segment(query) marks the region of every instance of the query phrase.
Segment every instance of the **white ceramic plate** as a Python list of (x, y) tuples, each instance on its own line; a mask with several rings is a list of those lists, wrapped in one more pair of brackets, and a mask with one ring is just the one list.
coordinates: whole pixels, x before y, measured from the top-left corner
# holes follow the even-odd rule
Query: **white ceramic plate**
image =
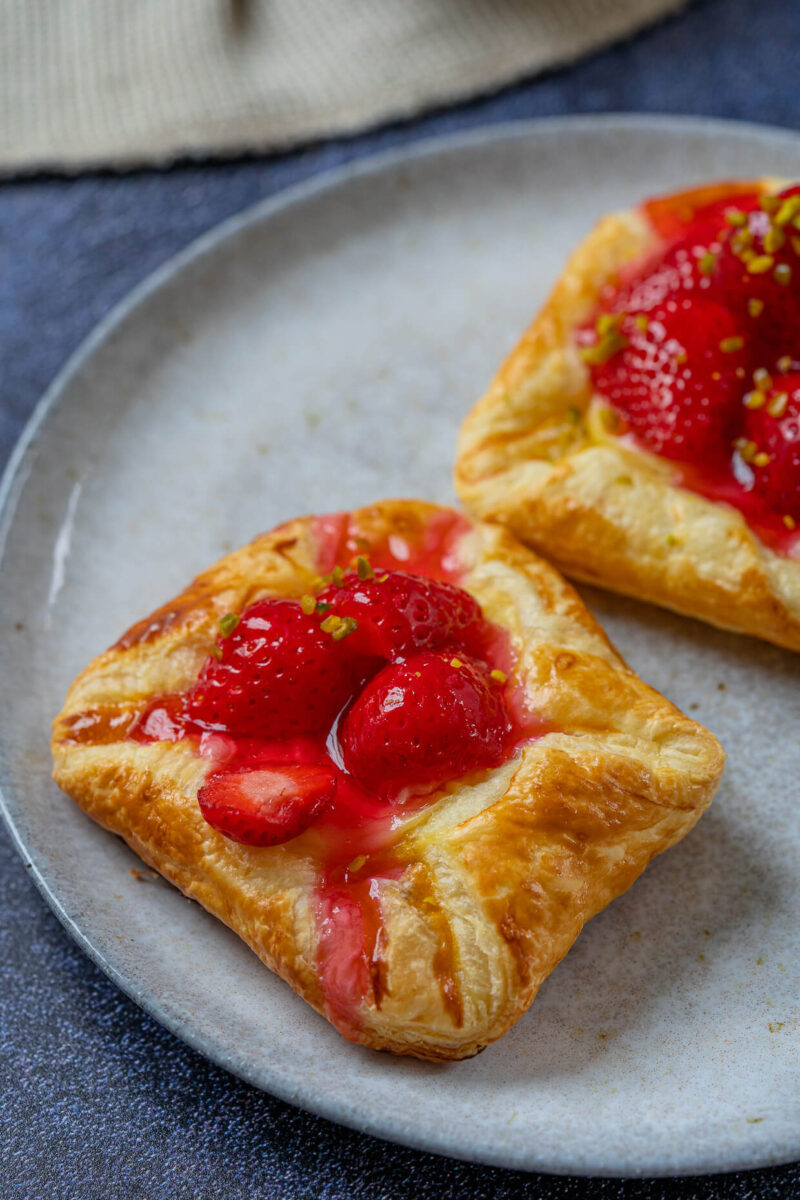
[(178, 1035), (220, 1064), (271, 1092), (335, 1120), (400, 1142), (488, 1163), (558, 1172), (618, 1174), (699, 1172), (782, 1162), (800, 1156), (799, 914), (800, 657), (604, 594), (586, 591), (589, 602), (639, 673), (717, 732), (731, 756), (717, 801), (689, 838), (654, 863), (631, 891), (595, 920), (544, 986), (530, 1013), (498, 1044), (468, 1063), (437, 1066), (375, 1054), (349, 1045), (264, 968), (236, 937), (166, 884), (138, 882), (129, 871), (137, 861), (121, 842), (95, 827), (49, 781), (48, 729), (72, 676), (96, 653), (220, 554), (293, 514), (352, 507), (389, 494), (448, 501), (456, 426), (549, 288), (568, 250), (599, 214), (651, 193), (715, 176), (800, 175), (800, 139), (780, 132), (715, 122), (616, 118), (549, 121), (480, 133), (362, 166), (284, 195), (226, 224), (174, 260), (116, 312), (78, 353), (41, 404), (5, 479), (0, 604), (6, 633), (0, 651), (2, 781), (8, 821), (48, 900), (77, 940), (122, 988)]

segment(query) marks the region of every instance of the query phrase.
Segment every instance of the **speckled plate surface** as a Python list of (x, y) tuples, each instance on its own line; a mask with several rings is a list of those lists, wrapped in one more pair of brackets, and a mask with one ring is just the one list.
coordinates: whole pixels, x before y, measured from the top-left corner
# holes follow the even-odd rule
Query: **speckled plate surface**
[(655, 861), (633, 889), (593, 921), (543, 988), (531, 1011), (501, 1042), (467, 1063), (438, 1066), (383, 1056), (349, 1045), (266, 970), (234, 935), (162, 881), (133, 876), (137, 860), (122, 843), (95, 826), (49, 782), (48, 726), (73, 675), (122, 631), (225, 551), (295, 513), (351, 507), (388, 494), (451, 500), (450, 473), (458, 422), (551, 285), (569, 248), (600, 213), (657, 191), (716, 176), (800, 173), (800, 139), (777, 131), (709, 122), (610, 118), (542, 122), (444, 142), (314, 183), (238, 217), (182, 254), (127, 301), (79, 352), (42, 402), (6, 476), (3, 495), (0, 672), (2, 784), (7, 820), (45, 896), (78, 941), (131, 996), (194, 1047), (255, 1084), (330, 1118), (397, 1141), (487, 1163), (559, 1172), (607, 1174), (690, 1173), (785, 1162), (800, 1156), (800, 834), (800, 657), (587, 588), (586, 598), (630, 662), (646, 679), (717, 732), (730, 754), (725, 779), (713, 807), (685, 842)]

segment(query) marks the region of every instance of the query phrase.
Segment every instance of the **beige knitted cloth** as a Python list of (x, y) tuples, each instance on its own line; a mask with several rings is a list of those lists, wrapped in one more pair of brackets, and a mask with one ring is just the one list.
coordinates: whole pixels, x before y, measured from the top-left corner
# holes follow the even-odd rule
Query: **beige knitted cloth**
[(685, 0), (0, 0), (0, 170), (166, 162), (182, 155), (205, 155), (269, 149), (366, 127), (490, 89), (546, 67), (567, 61), (681, 7)]

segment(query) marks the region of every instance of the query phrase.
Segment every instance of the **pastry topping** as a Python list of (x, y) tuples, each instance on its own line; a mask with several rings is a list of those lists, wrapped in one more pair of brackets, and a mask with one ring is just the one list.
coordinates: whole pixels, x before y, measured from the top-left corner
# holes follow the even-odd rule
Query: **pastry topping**
[(312, 908), (316, 934), (315, 955), (326, 1013), (345, 1036), (358, 1039), (361, 1003), (381, 1005), (389, 989), (382, 898), (388, 883), (413, 888), (438, 945), (433, 969), (456, 1026), (464, 1017), (449, 926), (418, 865), (411, 867), (404, 846), (407, 824), (446, 784), (496, 767), (550, 727), (526, 708), (510, 680), (514, 659), (504, 631), (488, 623), (474, 597), (450, 580), (459, 577), (457, 542), (464, 530), (454, 515), (435, 529), (395, 532), (388, 546), (354, 545), (343, 520), (323, 519), (318, 588), (297, 598), (260, 599), (220, 621), (220, 635), (195, 684), (184, 694), (156, 698), (143, 712), (125, 716), (127, 735), (142, 743), (192, 738), (210, 770), (198, 792), (198, 806), (208, 825), (228, 839), (256, 848), (284, 847), (316, 874)]
[(336, 787), (336, 772), (332, 767), (298, 764), (283, 764), (270, 767), (264, 766), (242, 770), (212, 774), (198, 792), (198, 803), (205, 819), (211, 826), (232, 840), (255, 846), (270, 846), (285, 842), (299, 835), (332, 803)]
[(795, 544), (785, 517), (800, 520), (800, 455), (797, 444), (797, 388), (800, 376), (792, 374), (800, 345), (800, 288), (797, 284), (800, 253), (800, 186), (790, 187), (777, 196), (761, 196), (738, 185), (728, 185), (728, 200), (719, 188), (687, 196), (652, 201), (644, 207), (664, 241), (659, 256), (633, 268), (618, 286), (606, 288), (594, 324), (578, 333), (578, 344), (591, 372), (596, 395), (621, 419), (616, 434), (676, 463), (676, 480), (682, 485), (738, 507), (762, 538), (777, 549), (787, 550)]
[(757, 448), (751, 460), (753, 478), (751, 488), (763, 498), (772, 509), (783, 516), (787, 514), (795, 520), (800, 519), (800, 374), (781, 376), (779, 389), (769, 391), (765, 407), (747, 414), (744, 434)]
[[(317, 596), (257, 600), (240, 615), (230, 614), (220, 621), (220, 636), (195, 683), (185, 695), (158, 698), (134, 720), (129, 735), (143, 742), (199, 737), (199, 752), (215, 764), (198, 797), (203, 815), (216, 830), (235, 840), (258, 846), (274, 845), (297, 837), (329, 808), (336, 820), (362, 827), (367, 818), (385, 834), (385, 808), (417, 794), (421, 803), (432, 788), (472, 771), (496, 765), (520, 738), (542, 733), (529, 716), (510, 716), (502, 688), (508, 676), (496, 663), (507, 660), (500, 633), (486, 622), (474, 597), (453, 583), (389, 570), (376, 577), (366, 558), (359, 555), (352, 570), (333, 569)], [(358, 858), (348, 843), (349, 859)]]
[(467, 636), (470, 627), (481, 621), (481, 611), (475, 600), (464, 590), (446, 582), (393, 571), (365, 580), (354, 574), (347, 575), (340, 585), (330, 584), (318, 595), (337, 616), (357, 622), (357, 631), (350, 640), (352, 650), (386, 659), (423, 649), (431, 649)]
[(410, 786), (436, 786), (453, 777), (454, 764), (458, 764), (458, 774), (493, 765), (501, 761), (510, 726), (499, 691), (491, 685), (487, 668), (474, 660), (452, 658), (448, 653), (425, 652), (388, 666), (372, 679), (344, 718), (340, 735), (344, 766), (362, 785), (377, 793), (393, 793)]
[(379, 665), (352, 652), (345, 641), (328, 636), (329, 617), (320, 622), (318, 616), (306, 614), (296, 600), (268, 599), (255, 602), (244, 612), (234, 631), (219, 640), (220, 661), (208, 661), (187, 697), (186, 715), (199, 728), (222, 730), (237, 736), (265, 736), (274, 738), (328, 730), (342, 706)]

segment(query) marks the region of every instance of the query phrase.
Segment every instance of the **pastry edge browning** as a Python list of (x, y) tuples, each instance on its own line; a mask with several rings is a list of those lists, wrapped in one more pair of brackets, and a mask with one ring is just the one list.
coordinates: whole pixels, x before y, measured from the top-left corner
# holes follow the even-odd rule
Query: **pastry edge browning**
[[(586, 410), (592, 398), (591, 376), (573, 343), (572, 331), (592, 317), (601, 289), (624, 265), (657, 247), (659, 239), (639, 210), (604, 217), (575, 250), (550, 296), (498, 373), (485, 396), (467, 417), (459, 436), (454, 486), (469, 512), (485, 520), (499, 521), (574, 578), (646, 600), (733, 631), (749, 634), (800, 651), (800, 562), (775, 553), (763, 544), (737, 509), (692, 493), (671, 482), (671, 463), (612, 440), (601, 444), (585, 439), (571, 417)], [(752, 186), (772, 190), (781, 186), (780, 180), (761, 180)]]
[[(713, 736), (673, 708), (629, 671), (567, 583), (499, 527), (477, 526), (461, 542), (469, 571), (464, 581), (490, 617), (506, 626), (517, 648), (529, 702), (567, 732), (546, 734), (484, 779), (459, 781), (409, 825), (403, 852), (415, 865), (400, 879), (382, 884), (381, 905), (387, 932), (386, 979), (388, 990), (381, 1006), (365, 1002), (353, 1038), (368, 1046), (435, 1060), (466, 1058), (503, 1034), (528, 1008), (540, 983), (569, 949), (586, 920), (631, 884), (653, 856), (685, 835), (710, 801), (722, 770), (722, 754)], [(313, 913), (313, 872), (304, 836), (285, 846), (262, 850), (230, 843), (204, 822), (195, 800), (207, 766), (185, 743), (70, 745), (68, 716), (93, 705), (142, 697), (188, 683), (202, 660), (219, 616), (262, 593), (300, 594), (314, 568), (310, 524), (301, 520), (263, 537), (212, 567), (166, 610), (180, 612), (147, 640), (106, 652), (78, 677), (54, 726), (54, 778), (92, 817), (119, 835), (148, 863), (236, 931), (262, 959), (319, 1012), (326, 1007), (316, 963), (317, 941)], [(399, 513), (421, 520), (436, 509), (416, 502), (393, 502), (353, 515), (373, 531), (391, 528)], [(450, 993), (442, 983), (442, 956), (450, 954)]]

